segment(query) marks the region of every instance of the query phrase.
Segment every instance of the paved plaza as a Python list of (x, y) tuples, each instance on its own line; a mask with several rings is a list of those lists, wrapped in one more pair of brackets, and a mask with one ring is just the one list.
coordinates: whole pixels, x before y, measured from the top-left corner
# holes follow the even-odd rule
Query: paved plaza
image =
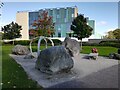
[(74, 66), (71, 70), (70, 72), (66, 73), (61, 73), (53, 75), (49, 75), (41, 72), (39, 70), (35, 69), (35, 63), (37, 59), (24, 59), (24, 55), (14, 55), (10, 54), (11, 57), (19, 64), (23, 67), (25, 71), (31, 79), (32, 79), (38, 82), (38, 84), (44, 88), (118, 88), (118, 60), (112, 59), (108, 59), (108, 57), (106, 57), (98, 56), (97, 60), (93, 60), (87, 59), (85, 58), (87, 54), (81, 54), (77, 56), (73, 57), (74, 62)]

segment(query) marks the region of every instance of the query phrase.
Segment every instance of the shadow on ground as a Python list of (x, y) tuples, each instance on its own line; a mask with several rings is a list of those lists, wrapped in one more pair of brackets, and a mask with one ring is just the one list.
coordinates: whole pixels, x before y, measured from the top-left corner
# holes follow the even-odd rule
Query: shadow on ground
[[(105, 69), (91, 74), (85, 77), (80, 79), (76, 79), (62, 83), (49, 87), (50, 88), (111, 88), (109, 87), (114, 88), (118, 88), (118, 74), (115, 74), (119, 72), (117, 71), (120, 70), (120, 64), (118, 65), (113, 66), (109, 68), (107, 68)], [(46, 90), (49, 88), (44, 89)]]

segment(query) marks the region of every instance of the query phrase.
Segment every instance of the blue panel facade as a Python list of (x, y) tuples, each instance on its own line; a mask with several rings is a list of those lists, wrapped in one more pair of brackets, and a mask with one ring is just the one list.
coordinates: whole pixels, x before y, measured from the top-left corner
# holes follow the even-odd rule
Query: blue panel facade
[[(37, 20), (39, 15), (44, 11), (47, 11), (49, 16), (52, 16), (53, 21), (55, 24), (55, 33), (54, 37), (66, 37), (67, 36), (66, 33), (69, 32), (70, 32), (70, 26), (72, 22), (75, 17), (75, 15), (79, 12), (77, 12), (74, 10), (78, 7), (69, 7), (65, 8), (60, 8), (46, 9), (42, 9), (36, 12), (29, 12), (29, 29), (33, 28), (32, 27), (32, 25), (31, 24), (35, 21), (33, 20)], [(88, 21), (88, 24), (90, 24), (90, 26), (94, 27), (94, 21), (92, 22), (93, 21)]]
[(38, 18), (39, 12), (29, 12), (29, 29), (33, 28), (32, 25), (35, 19), (36, 21)]
[(91, 33), (95, 34), (95, 21), (93, 20), (89, 20), (87, 21), (89, 26), (93, 28), (93, 32)]

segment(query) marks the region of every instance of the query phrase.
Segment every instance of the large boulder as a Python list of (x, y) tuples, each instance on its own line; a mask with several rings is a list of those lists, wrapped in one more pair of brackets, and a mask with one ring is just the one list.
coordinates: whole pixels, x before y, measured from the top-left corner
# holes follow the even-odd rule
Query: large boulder
[(35, 68), (40, 70), (42, 72), (50, 74), (54, 74), (60, 72), (66, 72), (71, 71), (69, 70), (73, 67), (74, 63), (73, 60), (69, 54), (68, 54), (63, 46), (53, 46), (55, 47), (51, 47), (41, 51), (39, 55), (38, 56), (36, 63)]
[(80, 51), (80, 46), (79, 42), (75, 40), (68, 37), (66, 37), (62, 44), (66, 49), (68, 53), (72, 56), (79, 55)]
[(12, 54), (19, 55), (28, 55), (26, 54), (30, 53), (30, 51), (27, 46), (20, 45), (16, 45), (12, 50)]

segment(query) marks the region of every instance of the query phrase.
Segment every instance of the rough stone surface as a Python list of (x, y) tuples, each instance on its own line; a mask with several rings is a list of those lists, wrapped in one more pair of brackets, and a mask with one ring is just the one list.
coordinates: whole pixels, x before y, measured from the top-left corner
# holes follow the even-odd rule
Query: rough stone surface
[(110, 59), (115, 59), (120, 60), (120, 54), (116, 53), (110, 53), (109, 56)]
[(28, 47), (21, 45), (16, 45), (12, 50), (12, 54), (19, 55), (26, 55), (30, 53), (29, 49), (28, 48)]
[(114, 59), (115, 57), (114, 53), (110, 53), (109, 56), (110, 59)]
[(78, 55), (80, 52), (80, 46), (79, 42), (78, 42), (75, 40), (68, 37), (66, 37), (63, 43), (62, 42), (63, 47), (64, 45), (68, 53), (72, 56)]
[(120, 60), (120, 54), (116, 53), (114, 54), (115, 58), (116, 59)]
[(38, 56), (35, 67), (41, 71), (42, 72), (44, 72), (50, 74), (54, 74), (60, 72), (66, 72), (70, 71), (71, 67), (72, 69), (74, 64), (73, 61), (73, 60), (69, 54), (67, 53), (66, 52), (65, 48), (62, 46), (53, 46), (55, 47), (51, 47), (41, 51), (39, 55)]
[(120, 54), (120, 47), (118, 50), (118, 54)]
[(37, 53), (35, 52), (31, 53), (30, 53), (25, 56), (24, 59), (30, 59), (37, 58)]

